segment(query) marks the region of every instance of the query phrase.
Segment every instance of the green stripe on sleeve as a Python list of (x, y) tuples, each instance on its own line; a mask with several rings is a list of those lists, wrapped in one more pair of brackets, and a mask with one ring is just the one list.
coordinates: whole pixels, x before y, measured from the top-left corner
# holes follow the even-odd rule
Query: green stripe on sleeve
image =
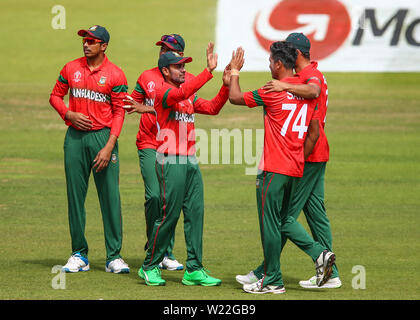
[(307, 79), (305, 83), (306, 83), (306, 84), (312, 80), (314, 80), (318, 81), (320, 86), (322, 87), (322, 83), (320, 79), (317, 77), (311, 77)]
[(139, 93), (144, 95), (145, 93), (145, 92), (138, 82), (137, 82), (134, 90), (138, 92)]
[(128, 91), (128, 86), (126, 85), (120, 85), (118, 86), (114, 86), (112, 89), (112, 91), (117, 93), (126, 92)]
[(167, 106), (167, 101), (166, 101), (168, 96), (171, 89), (170, 87), (165, 93), (162, 100), (162, 104), (163, 108), (169, 108), (168, 104)]
[(261, 97), (258, 92), (258, 90), (254, 90), (253, 92), (252, 90), (253, 98), (257, 106), (265, 106), (263, 101)]
[(193, 101), (193, 105), (198, 99), (198, 97), (196, 94)]
[(68, 84), (68, 80), (67, 80), (60, 74), (58, 78), (58, 81), (64, 84)]

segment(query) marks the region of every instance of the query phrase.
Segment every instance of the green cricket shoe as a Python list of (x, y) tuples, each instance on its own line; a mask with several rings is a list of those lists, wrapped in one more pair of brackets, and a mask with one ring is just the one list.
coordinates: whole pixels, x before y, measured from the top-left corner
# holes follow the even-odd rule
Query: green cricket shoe
[(202, 269), (191, 272), (185, 271), (184, 274), (182, 281), (183, 284), (186, 285), (192, 286), (192, 285), (213, 286), (218, 286), (223, 282), (219, 279), (212, 277), (208, 275), (204, 268), (202, 268)]
[(166, 284), (165, 280), (161, 278), (161, 273), (160, 268), (156, 267), (150, 270), (145, 270), (141, 267), (138, 272), (139, 277), (145, 280), (146, 284), (146, 285), (153, 286), (162, 286)]

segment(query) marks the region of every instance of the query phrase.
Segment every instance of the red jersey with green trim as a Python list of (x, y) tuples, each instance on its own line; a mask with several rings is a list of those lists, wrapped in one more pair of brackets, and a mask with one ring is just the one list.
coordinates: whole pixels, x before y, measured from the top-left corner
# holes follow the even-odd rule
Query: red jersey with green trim
[[(257, 90), (244, 93), (244, 99), (247, 106), (250, 107), (263, 106), (264, 110), (264, 147), (262, 156), (259, 167), (260, 170), (272, 172), (297, 177), (302, 177), (304, 166), (304, 143), (310, 121), (313, 117), (318, 118), (316, 113), (314, 117), (316, 102), (313, 100), (306, 100), (291, 93), (287, 92), (273, 92), (267, 93), (262, 88)], [(299, 77), (289, 77), (281, 80), (290, 83), (302, 83)]]
[[(68, 126), (72, 125), (70, 121), (65, 120), (65, 115), (68, 110), (82, 113), (87, 116), (92, 122), (93, 126), (91, 130), (97, 130), (107, 127), (112, 128), (110, 133), (118, 137), (121, 131), (124, 119), (125, 112), (122, 106), (128, 88), (126, 77), (121, 69), (109, 61), (106, 55), (102, 64), (91, 72), (88, 66), (86, 57), (82, 57), (66, 64), (61, 71), (50, 97), (50, 102)], [(65, 105), (63, 98), (70, 90), (69, 103), (69, 108)]]
[[(144, 71), (139, 77), (136, 83), (136, 85), (131, 95), (133, 99), (140, 103), (150, 106), (154, 106), (156, 97), (157, 90), (161, 88), (164, 82), (164, 79), (158, 67)], [(139, 130), (136, 137), (136, 144), (139, 150), (148, 148), (157, 149), (158, 144), (156, 137), (158, 131), (156, 123), (156, 118), (155, 114), (149, 113), (145, 113), (141, 115), (139, 126)], [(195, 77), (186, 71), (185, 80), (188, 81)]]
[(211, 100), (206, 100), (198, 97), (196, 93), (204, 84), (212, 78), (212, 74), (206, 69), (195, 77), (178, 88), (164, 81), (162, 86), (156, 93), (155, 107), (158, 132), (157, 137), (158, 145), (157, 152), (164, 154), (175, 155), (195, 155), (195, 113), (214, 115), (218, 114), (228, 99), (229, 93), (229, 88), (223, 85), (218, 94)]
[(311, 64), (306, 67), (296, 74), (298, 76), (301, 78), (302, 82), (307, 84), (312, 83), (320, 87), (321, 91), (319, 96), (316, 100), (319, 114), (320, 124), (320, 134), (316, 144), (310, 156), (305, 160), (308, 162), (327, 162), (329, 159), (329, 146), (327, 138), (325, 132), (325, 128), (326, 116), (328, 104), (328, 89), (326, 80), (323, 74), (317, 69), (318, 63), (312, 60)]

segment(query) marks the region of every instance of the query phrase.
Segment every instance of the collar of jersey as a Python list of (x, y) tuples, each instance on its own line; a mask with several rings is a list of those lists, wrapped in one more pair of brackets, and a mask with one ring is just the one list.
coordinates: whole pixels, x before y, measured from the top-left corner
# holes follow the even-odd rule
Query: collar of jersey
[[(92, 73), (100, 71), (108, 62), (108, 59), (106, 55), (104, 55), (104, 59), (101, 65), (93, 70)], [(87, 58), (85, 57), (83, 57), (82, 62), (82, 66), (86, 68), (90, 71), (89, 67), (87, 63)]]

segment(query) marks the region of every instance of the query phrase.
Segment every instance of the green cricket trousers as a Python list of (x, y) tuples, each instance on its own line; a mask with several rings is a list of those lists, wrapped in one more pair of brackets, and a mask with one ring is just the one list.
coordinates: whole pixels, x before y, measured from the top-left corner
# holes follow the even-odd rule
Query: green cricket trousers
[[(302, 210), (303, 210), (314, 240), (318, 242), (330, 251), (332, 251), (332, 237), (331, 228), (324, 204), (324, 190), (325, 178), (326, 162), (306, 162), (305, 164), (303, 177), (298, 181), (291, 206), (291, 215), (297, 220)], [(334, 264), (331, 278), (339, 277), (339, 274), (336, 265)], [(284, 246), (288, 238), (284, 238), (282, 246)]]
[(87, 257), (88, 253), (88, 245), (85, 236), (85, 230), (86, 214), (84, 205), (88, 189), (88, 184), (91, 171), (93, 171), (94, 179), (100, 204), (104, 229), (106, 253), (106, 261), (108, 262), (121, 257), (120, 252), (122, 245), (122, 224), (121, 209), (119, 187), (119, 172), (118, 141), (112, 152), (111, 158), (107, 167), (97, 174), (96, 169), (92, 170), (93, 161), (97, 154), (105, 145), (109, 139), (110, 129), (106, 128), (95, 131), (82, 131), (74, 129), (70, 126), (67, 131), (64, 144), (64, 161), (67, 187), (68, 207), (68, 214), (72, 247), (72, 254), (78, 252), (83, 256)]
[(203, 230), (204, 208), (203, 185), (201, 173), (195, 156), (186, 156), (164, 155), (158, 152), (155, 167), (160, 187), (160, 201), (161, 205), (160, 216), (155, 222), (149, 245), (143, 265), (143, 270), (150, 270), (158, 266), (164, 257), (169, 244), (173, 237), (178, 219), (182, 210), (184, 214), (184, 230), (187, 253), (186, 269), (191, 272), (202, 268), (202, 240)]
[(257, 203), (261, 237), (263, 250), (264, 261), (254, 272), (259, 279), (263, 278), (263, 286), (268, 285), (283, 285), (282, 275), (280, 268), (280, 257), (282, 249), (282, 239), (286, 237), (290, 238), (297, 245), (315, 260), (325, 248), (310, 237), (300, 223), (297, 222), (290, 214), (290, 207), (299, 178), (293, 177), (271, 172), (264, 171), (258, 175), (256, 182), (257, 186), (256, 191)]
[[(149, 246), (150, 244), (155, 221), (159, 218), (161, 213), (160, 200), (160, 188), (155, 168), (156, 156), (156, 150), (151, 148), (138, 150), (138, 152), (141, 174), (143, 179), (145, 192), (145, 199), (144, 208), (146, 227), (147, 242), (145, 246), (145, 251)], [(173, 254), (174, 240), (175, 233), (167, 249), (166, 255), (171, 259), (174, 260), (175, 258)]]

